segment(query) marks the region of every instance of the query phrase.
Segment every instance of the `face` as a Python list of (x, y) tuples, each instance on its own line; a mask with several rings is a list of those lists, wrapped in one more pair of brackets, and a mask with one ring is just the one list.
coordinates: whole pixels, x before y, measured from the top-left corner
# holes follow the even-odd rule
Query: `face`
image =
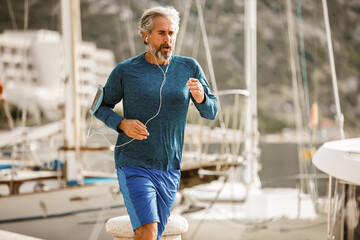
[(149, 41), (149, 46), (153, 53), (162, 61), (167, 61), (171, 58), (172, 52), (174, 48), (176, 39), (175, 27), (175, 23), (171, 19), (163, 17), (157, 17), (153, 19), (154, 27), (151, 34)]

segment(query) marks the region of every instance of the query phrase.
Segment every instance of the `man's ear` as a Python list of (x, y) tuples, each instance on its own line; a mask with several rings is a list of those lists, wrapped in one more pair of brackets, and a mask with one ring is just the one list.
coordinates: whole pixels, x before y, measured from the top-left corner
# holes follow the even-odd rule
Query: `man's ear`
[(143, 36), (145, 46), (146, 45), (148, 45), (149, 39), (148, 40), (148, 36), (144, 31)]

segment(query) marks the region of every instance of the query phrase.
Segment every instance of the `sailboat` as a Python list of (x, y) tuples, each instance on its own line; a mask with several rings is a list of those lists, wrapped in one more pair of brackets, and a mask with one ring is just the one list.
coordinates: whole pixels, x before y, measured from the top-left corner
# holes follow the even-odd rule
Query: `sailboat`
[[(7, 154), (2, 155), (9, 160), (2, 162), (0, 173), (0, 229), (47, 239), (102, 239), (111, 238), (105, 233), (104, 222), (110, 217), (122, 215), (126, 213), (122, 197), (119, 192), (117, 180), (114, 173), (97, 171), (91, 172), (83, 170), (81, 166), (81, 151), (90, 151), (95, 149), (81, 147), (80, 111), (77, 90), (78, 79), (77, 72), (77, 48), (80, 37), (80, 20), (79, 1), (61, 0), (62, 13), (63, 33), (65, 53), (65, 68), (68, 79), (66, 89), (67, 96), (65, 120), (38, 127), (21, 127), (0, 135), (0, 147), (7, 150)], [(64, 146), (57, 151), (63, 156), (64, 162), (57, 159), (50, 159), (55, 155), (50, 151), (44, 154), (48, 159), (45, 164), (39, 165), (36, 156), (30, 161), (26, 161), (18, 152), (31, 154), (31, 142), (42, 140), (49, 145), (56, 145), (59, 136), (65, 135)], [(41, 150), (46, 151), (51, 148), (45, 147)]]

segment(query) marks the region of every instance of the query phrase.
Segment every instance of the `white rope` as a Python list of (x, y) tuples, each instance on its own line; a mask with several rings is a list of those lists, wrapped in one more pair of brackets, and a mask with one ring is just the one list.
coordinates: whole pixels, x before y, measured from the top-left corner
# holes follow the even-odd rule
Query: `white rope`
[(184, 14), (182, 19), (182, 23), (179, 31), (177, 43), (176, 51), (175, 51), (178, 56), (181, 53), (184, 40), (186, 32), (187, 25), (190, 11), (192, 0), (186, 0)]
[(29, 0), (24, 0), (24, 30), (27, 30), (28, 28), (29, 11)]
[(11, 20), (12, 26), (14, 30), (17, 30), (17, 26), (14, 12), (12, 7), (11, 0), (7, 0), (8, 9)]
[(219, 118), (220, 126), (222, 130), (224, 135), (226, 134), (226, 128), (223, 116), (223, 114), (220, 102), (218, 90), (214, 71), (209, 44), (209, 42), (207, 36), (204, 18), (201, 5), (200, 0), (196, 0), (196, 4), (199, 17), (200, 24), (204, 47), (205, 47), (205, 52), (208, 65), (209, 68), (210, 78), (212, 85), (213, 91), (215, 95), (218, 99), (218, 106)]
[[(298, 153), (300, 157), (301, 150), (303, 149), (303, 145), (301, 141), (301, 135), (304, 131), (303, 127), (303, 123), (301, 115), (300, 99), (299, 94), (299, 89), (297, 77), (296, 63), (295, 60), (296, 60), (295, 56), (298, 51), (295, 36), (295, 31), (293, 21), (294, 23), (292, 12), (291, 13), (292, 5), (291, 0), (286, 0), (286, 15), (288, 26), (288, 34), (289, 48), (290, 60), (289, 62), (291, 71), (292, 81), (293, 98), (295, 110), (295, 116), (296, 130), (297, 128), (296, 134)], [(304, 172), (303, 167), (301, 160), (299, 159), (298, 164), (300, 172)], [(301, 178), (300, 181), (301, 185), (300, 187), (301, 191), (305, 184), (305, 180)]]

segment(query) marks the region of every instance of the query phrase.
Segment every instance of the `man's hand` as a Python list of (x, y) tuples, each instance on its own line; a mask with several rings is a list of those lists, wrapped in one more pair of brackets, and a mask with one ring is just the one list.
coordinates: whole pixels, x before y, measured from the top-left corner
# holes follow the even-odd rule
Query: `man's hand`
[(134, 139), (141, 140), (147, 139), (147, 136), (149, 136), (149, 132), (147, 131), (147, 127), (141, 122), (139, 120), (129, 119), (123, 119), (120, 123), (118, 127), (119, 129), (123, 130), (126, 135)]
[(199, 81), (198, 79), (193, 78), (189, 78), (188, 83), (187, 81), (187, 86), (190, 90), (190, 92), (197, 103), (203, 103), (205, 100), (204, 90), (202, 85)]

